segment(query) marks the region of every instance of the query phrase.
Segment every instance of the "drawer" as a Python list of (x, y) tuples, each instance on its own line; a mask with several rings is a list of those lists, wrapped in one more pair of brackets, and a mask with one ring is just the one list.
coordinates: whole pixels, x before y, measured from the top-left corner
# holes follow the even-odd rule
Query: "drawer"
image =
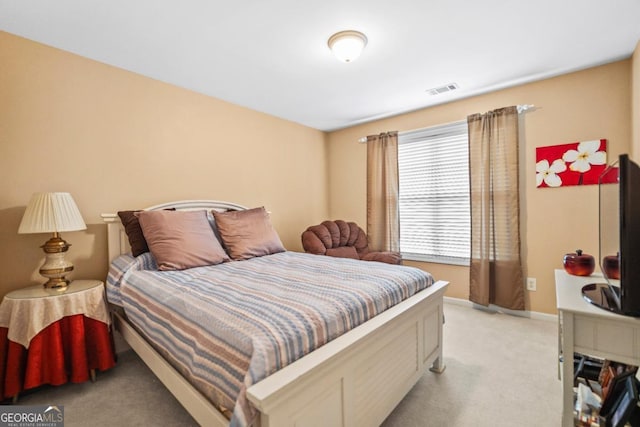
[(614, 360), (619, 358), (630, 359), (636, 359), (640, 354), (638, 346), (640, 331), (640, 327), (617, 322), (613, 322), (602, 319), (595, 319), (591, 317), (576, 315), (574, 325), (574, 344), (576, 351), (595, 350), (597, 354)]

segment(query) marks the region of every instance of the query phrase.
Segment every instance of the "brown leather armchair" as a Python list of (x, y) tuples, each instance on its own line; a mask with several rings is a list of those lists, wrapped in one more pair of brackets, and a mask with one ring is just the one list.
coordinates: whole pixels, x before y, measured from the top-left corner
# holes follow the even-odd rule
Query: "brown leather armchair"
[(366, 233), (356, 223), (339, 220), (331, 221), (327, 220), (318, 225), (310, 226), (302, 234), (302, 244), (305, 252), (314, 254), (357, 259), (369, 261), (375, 261), (384, 262), (390, 264), (401, 264), (401, 256), (399, 252), (379, 251), (370, 251), (368, 245), (368, 241)]

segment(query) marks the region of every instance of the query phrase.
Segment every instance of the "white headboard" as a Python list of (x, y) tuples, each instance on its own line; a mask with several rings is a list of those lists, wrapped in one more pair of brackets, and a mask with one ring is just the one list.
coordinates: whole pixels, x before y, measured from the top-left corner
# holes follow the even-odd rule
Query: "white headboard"
[[(110, 263), (116, 257), (131, 251), (127, 236), (123, 226), (117, 213), (100, 214), (106, 224), (107, 223), (108, 262)], [(210, 200), (185, 200), (165, 203), (149, 207), (142, 210), (159, 210), (171, 208), (178, 210), (205, 210), (209, 211), (214, 210), (218, 211), (239, 210), (247, 210), (244, 206), (229, 202)]]

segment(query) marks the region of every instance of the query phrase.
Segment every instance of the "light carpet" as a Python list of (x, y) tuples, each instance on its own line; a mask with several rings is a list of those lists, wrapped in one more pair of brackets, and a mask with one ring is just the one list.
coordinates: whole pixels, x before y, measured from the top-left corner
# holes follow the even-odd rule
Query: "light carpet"
[[(531, 319), (474, 309), (464, 306), (445, 303), (444, 358), (447, 367), (443, 374), (426, 373), (383, 424), (384, 427), (405, 427), (418, 426), (432, 427), (560, 426), (562, 405), (561, 384), (557, 376), (557, 322)], [(99, 373), (97, 383), (69, 384), (56, 387), (46, 386), (22, 395), (18, 405), (45, 405), (56, 404), (64, 406), (66, 427), (87, 426), (197, 426), (195, 422), (134, 353), (119, 343), (118, 365), (111, 370)]]

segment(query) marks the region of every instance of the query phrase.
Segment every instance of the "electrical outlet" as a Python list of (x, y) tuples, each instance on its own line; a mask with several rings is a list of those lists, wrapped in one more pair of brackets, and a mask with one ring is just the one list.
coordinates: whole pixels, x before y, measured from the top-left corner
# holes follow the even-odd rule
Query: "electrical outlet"
[(527, 280), (526, 285), (527, 283), (527, 290), (532, 291), (536, 291), (537, 287), (536, 280), (536, 278), (532, 278), (528, 277)]

